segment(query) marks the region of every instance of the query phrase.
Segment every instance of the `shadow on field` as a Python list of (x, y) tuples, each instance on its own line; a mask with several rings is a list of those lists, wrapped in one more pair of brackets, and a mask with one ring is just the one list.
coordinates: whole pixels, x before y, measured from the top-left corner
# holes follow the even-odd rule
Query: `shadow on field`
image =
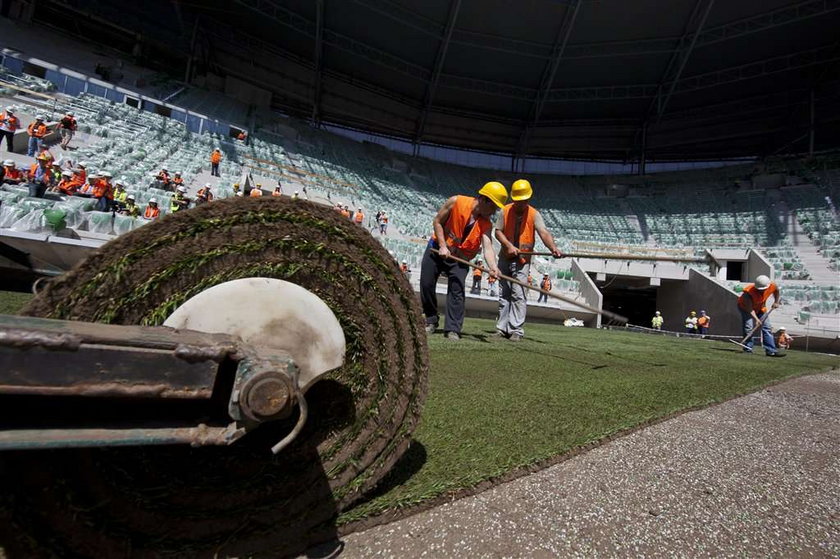
[(413, 439), (409, 447), (403, 455), (395, 464), (391, 470), (373, 490), (365, 496), (366, 501), (384, 494), (396, 487), (405, 483), (420, 470), (427, 460), (427, 452), (424, 445), (415, 439)]

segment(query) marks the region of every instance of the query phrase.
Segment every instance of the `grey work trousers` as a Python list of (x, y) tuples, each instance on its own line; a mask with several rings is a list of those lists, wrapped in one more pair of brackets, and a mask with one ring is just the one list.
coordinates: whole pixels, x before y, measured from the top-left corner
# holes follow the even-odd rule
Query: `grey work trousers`
[[(524, 326), (527, 310), (526, 288), (500, 278), (499, 314), (496, 326), (498, 331), (508, 336), (514, 334), (524, 336)], [(521, 263), (517, 260), (511, 261), (503, 257), (499, 260), (499, 268), (502, 274), (512, 277), (527, 284), (531, 263)]]

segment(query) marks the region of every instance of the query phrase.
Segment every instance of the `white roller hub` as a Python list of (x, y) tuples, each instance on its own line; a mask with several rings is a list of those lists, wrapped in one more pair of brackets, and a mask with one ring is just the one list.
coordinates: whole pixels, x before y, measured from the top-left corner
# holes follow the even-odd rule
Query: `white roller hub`
[(344, 364), (345, 340), (342, 328), (329, 307), (318, 297), (303, 287), (281, 280), (269, 278), (246, 278), (223, 283), (210, 288), (189, 299), (165, 320), (164, 326), (213, 333), (224, 333), (238, 336), (261, 351), (279, 348), (290, 353), (300, 369), (300, 385), (304, 389), (320, 375)]

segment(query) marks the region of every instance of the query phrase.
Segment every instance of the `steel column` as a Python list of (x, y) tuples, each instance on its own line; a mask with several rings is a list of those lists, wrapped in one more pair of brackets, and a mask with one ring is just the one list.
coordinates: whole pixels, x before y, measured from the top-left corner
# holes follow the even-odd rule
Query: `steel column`
[(323, 62), (323, 40), (324, 18), (324, 10), (325, 0), (316, 0), (316, 30), (314, 60), (315, 64), (314, 71), (314, 89), (313, 96), (312, 121), (314, 126), (318, 127), (320, 120), (320, 104), (322, 84)]

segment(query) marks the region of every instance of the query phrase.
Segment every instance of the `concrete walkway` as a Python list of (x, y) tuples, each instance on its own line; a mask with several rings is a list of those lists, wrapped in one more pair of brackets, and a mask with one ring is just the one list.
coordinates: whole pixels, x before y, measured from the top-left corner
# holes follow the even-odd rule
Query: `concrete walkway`
[(840, 556), (840, 372), (797, 378), (742, 398), (686, 414), (619, 439), (540, 472), (402, 520), (344, 537), (341, 557), (602, 557), (631, 556), (675, 557)]

